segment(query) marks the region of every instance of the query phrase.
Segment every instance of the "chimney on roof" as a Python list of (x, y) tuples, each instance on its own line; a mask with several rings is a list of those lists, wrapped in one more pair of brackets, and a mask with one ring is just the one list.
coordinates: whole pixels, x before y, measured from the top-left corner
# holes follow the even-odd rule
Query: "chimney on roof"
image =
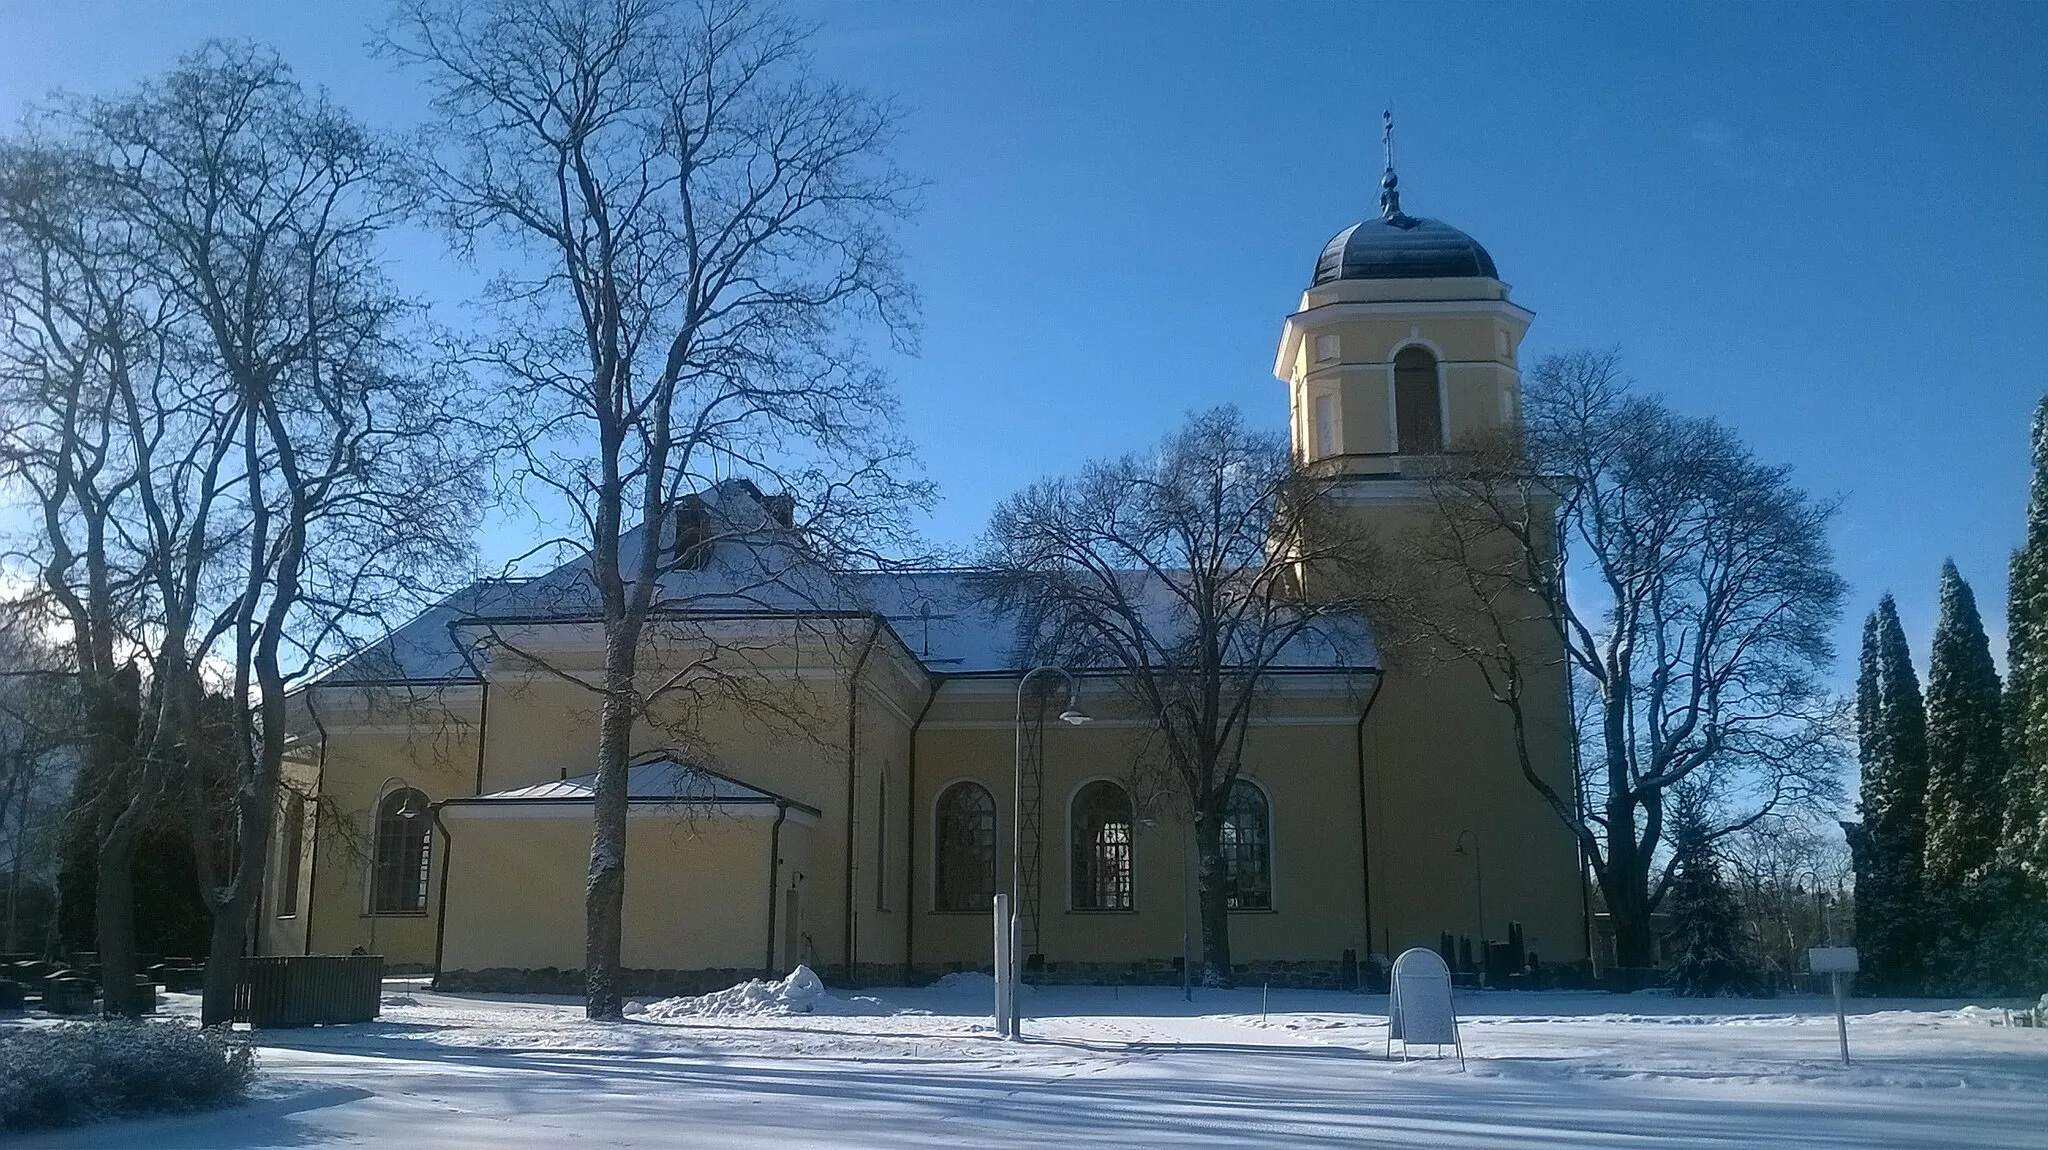
[(763, 497), (762, 504), (769, 518), (785, 529), (794, 529), (794, 514), (796, 501), (794, 496), (786, 493)]
[(674, 516), (674, 567), (678, 569), (699, 570), (708, 564), (712, 548), (714, 532), (710, 506), (701, 496), (692, 494), (679, 501)]

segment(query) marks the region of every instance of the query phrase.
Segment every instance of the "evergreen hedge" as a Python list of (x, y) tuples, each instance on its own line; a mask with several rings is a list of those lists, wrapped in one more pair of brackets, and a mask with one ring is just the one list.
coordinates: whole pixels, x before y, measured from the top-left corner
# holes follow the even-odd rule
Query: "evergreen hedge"
[(110, 1020), (21, 1027), (0, 1034), (0, 1131), (19, 1131), (117, 1118), (208, 1109), (240, 1102), (257, 1074), (256, 1054), (247, 1039), (220, 1029), (203, 1029), (177, 1022)]

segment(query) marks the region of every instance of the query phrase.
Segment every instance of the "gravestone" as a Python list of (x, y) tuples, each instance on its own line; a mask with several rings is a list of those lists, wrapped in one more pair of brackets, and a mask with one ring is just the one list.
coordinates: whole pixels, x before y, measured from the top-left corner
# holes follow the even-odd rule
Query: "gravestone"
[(1388, 1057), (1393, 1041), (1403, 1043), (1405, 1062), (1408, 1046), (1416, 1044), (1451, 1045), (1457, 1049), (1461, 1065), (1464, 1061), (1451, 994), (1452, 986), (1450, 972), (1442, 957), (1432, 950), (1417, 947), (1407, 950), (1396, 959), (1391, 973), (1388, 1030)]

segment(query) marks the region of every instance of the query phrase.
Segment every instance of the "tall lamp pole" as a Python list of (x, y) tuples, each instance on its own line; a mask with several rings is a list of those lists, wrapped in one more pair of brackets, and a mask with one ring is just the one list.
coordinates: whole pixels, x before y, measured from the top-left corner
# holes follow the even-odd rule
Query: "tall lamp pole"
[[(1475, 832), (1467, 829), (1460, 832), (1454, 845), (1454, 854), (1461, 856), (1469, 854), (1474, 861), (1476, 914), (1478, 921), (1478, 941), (1482, 949), (1487, 945), (1484, 927), (1483, 872), (1478, 837)], [(1469, 838), (1469, 852), (1466, 844)]]
[(1014, 732), (1015, 740), (1012, 837), (1012, 873), (1009, 928), (1007, 1038), (1021, 1037), (1016, 990), (1022, 970), (1020, 921), (1022, 916), (1021, 884), (1023, 868), (1022, 854), (1024, 759), (1024, 697), (1029, 683), (1040, 674), (1057, 674), (1066, 681), (1069, 695), (1067, 708), (1057, 717), (1070, 725), (1079, 726), (1092, 720), (1080, 709), (1078, 680), (1064, 668), (1056, 665), (1040, 665), (1029, 670), (1020, 679), (1017, 692)]

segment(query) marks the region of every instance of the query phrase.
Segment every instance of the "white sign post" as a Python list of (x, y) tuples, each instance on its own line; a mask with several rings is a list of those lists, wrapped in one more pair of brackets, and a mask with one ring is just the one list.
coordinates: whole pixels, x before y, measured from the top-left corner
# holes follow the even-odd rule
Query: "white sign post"
[(1404, 952), (1396, 959), (1391, 972), (1388, 1026), (1388, 1058), (1394, 1040), (1403, 1042), (1403, 1057), (1406, 1062), (1408, 1045), (1416, 1044), (1451, 1045), (1456, 1048), (1462, 1069), (1464, 1060), (1451, 993), (1452, 986), (1450, 973), (1442, 957), (1432, 950), (1418, 947)]
[(994, 896), (993, 915), (995, 1004), (994, 1014), (995, 1028), (998, 1034), (1007, 1039), (1013, 1035), (1012, 1015), (1015, 1000), (1012, 987), (1013, 971), (1010, 959), (1012, 928), (1010, 920), (1010, 895), (998, 893)]
[(1850, 1061), (1846, 1032), (1846, 1018), (1843, 1000), (1843, 975), (1859, 972), (1859, 954), (1855, 947), (1821, 947), (1809, 949), (1809, 965), (1812, 973), (1830, 973), (1837, 1016), (1841, 1058), (1845, 1067)]

